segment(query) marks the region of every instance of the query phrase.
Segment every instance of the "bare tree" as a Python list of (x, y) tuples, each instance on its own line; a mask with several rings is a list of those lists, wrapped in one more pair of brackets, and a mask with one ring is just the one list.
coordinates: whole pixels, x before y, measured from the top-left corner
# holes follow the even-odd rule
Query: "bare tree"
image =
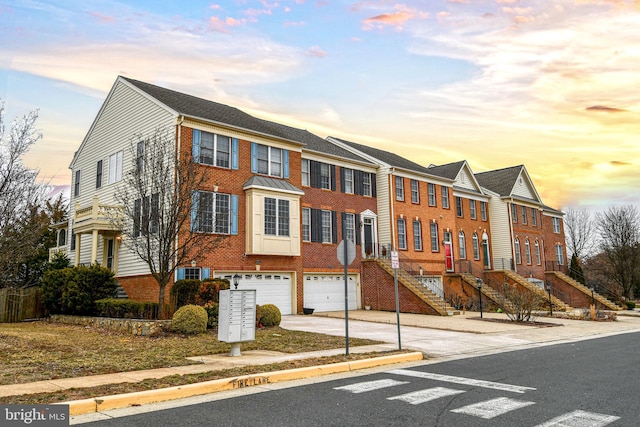
[(36, 243), (47, 229), (49, 224), (45, 223), (41, 226), (33, 227), (33, 218), (44, 204), (47, 187), (37, 181), (38, 171), (27, 168), (22, 161), (23, 157), (36, 142), (42, 138), (35, 126), (38, 116), (38, 111), (33, 111), (11, 123), (8, 135), (5, 135), (4, 112), (4, 105), (0, 103), (0, 288), (11, 283), (10, 277), (15, 277), (20, 266), (20, 261), (30, 257), (36, 249)]
[(579, 210), (570, 208), (565, 211), (564, 224), (565, 235), (567, 248), (571, 256), (575, 255), (581, 262), (588, 256), (592, 254), (593, 249), (596, 244), (596, 228), (590, 211), (586, 210)]
[(203, 185), (205, 177), (201, 167), (193, 161), (190, 154), (176, 152), (175, 127), (158, 128), (151, 136), (135, 135), (131, 141), (132, 165), (114, 196), (122, 207), (122, 213), (112, 212), (111, 220), (122, 233), (125, 246), (146, 263), (159, 288), (159, 312), (162, 319), (166, 314), (164, 304), (166, 287), (173, 277), (177, 267), (192, 259), (196, 259), (220, 246), (225, 237), (196, 232), (191, 226), (192, 194)]
[(600, 239), (600, 249), (606, 260), (606, 269), (611, 279), (621, 287), (625, 298), (633, 299), (634, 287), (640, 286), (640, 215), (637, 209), (631, 205), (617, 207), (611, 207), (604, 212), (596, 216), (597, 226)]

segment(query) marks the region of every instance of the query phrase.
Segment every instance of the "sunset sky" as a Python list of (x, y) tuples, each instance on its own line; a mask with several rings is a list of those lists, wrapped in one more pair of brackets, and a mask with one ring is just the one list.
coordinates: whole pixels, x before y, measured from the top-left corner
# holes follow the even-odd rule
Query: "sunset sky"
[(57, 185), (70, 184), (69, 164), (118, 74), (237, 107), (257, 116), (312, 131), (323, 138), (330, 135), (392, 151), (427, 166), (466, 159), (476, 173), (524, 163), (545, 203), (556, 208), (585, 208), (599, 210), (612, 205), (640, 204), (640, 1), (608, 0), (500, 0), (346, 1), (330, 0), (130, 1), (0, 0), (0, 97), (4, 102), (7, 122), (34, 109), (40, 109), (39, 127), (44, 136), (27, 158), (27, 165), (41, 170), (41, 177)]

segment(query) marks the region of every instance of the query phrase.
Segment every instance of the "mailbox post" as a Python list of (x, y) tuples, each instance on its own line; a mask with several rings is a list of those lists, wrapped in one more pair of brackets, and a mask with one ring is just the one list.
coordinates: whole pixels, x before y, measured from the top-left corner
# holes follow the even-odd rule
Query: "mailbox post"
[(232, 343), (232, 345), (229, 356), (241, 356), (240, 348), (241, 342), (251, 341), (255, 339), (256, 307), (256, 290), (235, 290), (224, 290), (220, 291), (219, 305), (218, 336), (219, 341)]

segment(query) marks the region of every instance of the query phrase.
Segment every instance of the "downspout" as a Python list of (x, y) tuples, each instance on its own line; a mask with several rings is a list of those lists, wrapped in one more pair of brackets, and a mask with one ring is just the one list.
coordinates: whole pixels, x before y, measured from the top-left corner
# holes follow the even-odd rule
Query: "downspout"
[[(184, 115), (178, 115), (177, 131), (176, 152), (177, 160), (181, 159), (180, 158), (181, 140), (181, 134), (182, 124), (184, 121)], [(175, 248), (177, 248), (179, 244), (179, 233), (177, 233), (175, 240)], [(174, 266), (178, 267), (177, 266), (177, 250), (174, 259)], [(174, 171), (176, 175), (175, 178), (176, 183), (179, 179), (178, 171)], [(174, 283), (175, 281), (175, 269), (174, 271)], [(178, 187), (176, 184), (176, 189)]]
[(518, 273), (517, 272), (517, 267), (515, 251), (515, 239), (513, 225), (512, 210), (513, 200), (512, 198), (508, 204), (508, 210), (509, 226), (511, 239), (510, 243), (512, 254), (512, 261), (514, 269), (514, 272)]

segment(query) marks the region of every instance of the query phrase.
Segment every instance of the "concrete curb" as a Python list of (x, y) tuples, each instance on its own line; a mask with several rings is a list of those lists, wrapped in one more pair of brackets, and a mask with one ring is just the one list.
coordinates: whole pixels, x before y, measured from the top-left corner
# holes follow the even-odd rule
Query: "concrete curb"
[(65, 402), (61, 403), (69, 406), (71, 416), (79, 415), (126, 407), (166, 401), (223, 391), (262, 385), (279, 382), (313, 377), (330, 374), (346, 372), (391, 364), (423, 360), (422, 352), (407, 353), (338, 363), (256, 374), (233, 378), (229, 378), (171, 387), (155, 390), (151, 390)]

